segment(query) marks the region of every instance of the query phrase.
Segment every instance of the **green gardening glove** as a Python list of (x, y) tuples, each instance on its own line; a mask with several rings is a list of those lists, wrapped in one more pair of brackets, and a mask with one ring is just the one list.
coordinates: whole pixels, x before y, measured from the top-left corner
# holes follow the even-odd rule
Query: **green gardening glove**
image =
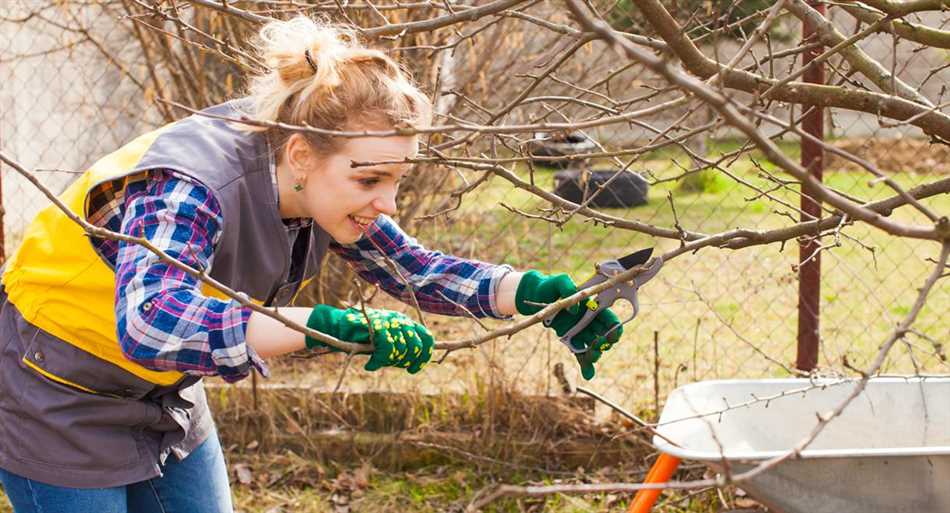
[[(430, 359), (434, 343), (434, 339), (427, 329), (401, 313), (392, 311), (367, 309), (365, 316), (361, 310), (353, 308), (342, 310), (326, 305), (315, 305), (307, 322), (308, 327), (347, 342), (360, 343), (373, 343), (374, 351), (364, 368), (369, 371), (389, 366), (405, 368), (411, 375), (419, 372)], [(308, 348), (329, 348), (327, 344), (307, 336), (306, 343)], [(372, 323), (372, 341), (370, 341), (369, 323)]]
[[(595, 374), (594, 364), (598, 361), (604, 352), (620, 339), (623, 329), (618, 317), (611, 309), (605, 309), (597, 315), (589, 325), (572, 338), (572, 342), (577, 349), (583, 349), (587, 351), (575, 354), (581, 369), (582, 376), (587, 380), (591, 380)], [(528, 271), (522, 278), (516, 291), (515, 304), (518, 312), (524, 315), (531, 315), (543, 309), (546, 305), (570, 296), (577, 292), (576, 284), (567, 274), (548, 276), (536, 271)], [(581, 302), (558, 312), (550, 326), (560, 337), (569, 331), (584, 315)]]

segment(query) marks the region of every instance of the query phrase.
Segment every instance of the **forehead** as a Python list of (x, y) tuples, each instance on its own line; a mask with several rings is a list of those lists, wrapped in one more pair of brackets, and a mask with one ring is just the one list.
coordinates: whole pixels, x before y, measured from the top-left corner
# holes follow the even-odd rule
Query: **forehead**
[[(414, 136), (395, 136), (391, 137), (364, 137), (348, 139), (339, 152), (345, 157), (352, 161), (369, 163), (370, 162), (401, 161), (416, 157), (418, 150), (418, 138)], [(407, 164), (381, 164), (373, 167), (405, 167)]]

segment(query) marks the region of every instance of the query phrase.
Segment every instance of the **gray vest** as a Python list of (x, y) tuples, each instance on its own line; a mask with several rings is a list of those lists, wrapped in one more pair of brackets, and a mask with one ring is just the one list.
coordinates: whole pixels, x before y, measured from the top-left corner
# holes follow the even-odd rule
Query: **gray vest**
[[(173, 386), (156, 386), (108, 362), (100, 360), (28, 323), (0, 288), (0, 468), (52, 485), (83, 488), (119, 486), (156, 477), (170, 452), (183, 459), (215, 430), (200, 378), (191, 375)], [(316, 276), (331, 238), (315, 224), (301, 231), (292, 253), (286, 228), (280, 217), (271, 179), (269, 148), (263, 135), (243, 133), (226, 121), (195, 115), (176, 123), (159, 136), (130, 174), (157, 168), (172, 169), (200, 181), (212, 191), (223, 212), (222, 230), (209, 275), (232, 288), (273, 305), (282, 306), (290, 302), (303, 280)], [(21, 362), (27, 353), (55, 375), (100, 392), (94, 394), (44, 378)], [(208, 109), (209, 113), (237, 117), (234, 101)]]

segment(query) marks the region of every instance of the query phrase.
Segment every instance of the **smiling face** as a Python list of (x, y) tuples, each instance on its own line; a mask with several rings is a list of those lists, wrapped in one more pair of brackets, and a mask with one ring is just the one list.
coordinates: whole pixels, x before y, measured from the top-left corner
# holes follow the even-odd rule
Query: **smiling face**
[[(368, 225), (381, 214), (393, 216), (396, 212), (396, 197), (400, 180), (411, 165), (398, 163), (353, 167), (352, 162), (379, 162), (402, 161), (416, 156), (418, 141), (415, 136), (350, 138), (345, 141), (336, 153), (326, 156), (316, 155), (302, 136), (293, 135), (287, 143), (284, 162), (278, 168), (278, 179), (281, 184), (281, 214), (285, 217), (310, 217), (337, 242), (345, 244), (359, 240)], [(302, 185), (303, 189), (299, 191), (293, 189), (294, 182)]]

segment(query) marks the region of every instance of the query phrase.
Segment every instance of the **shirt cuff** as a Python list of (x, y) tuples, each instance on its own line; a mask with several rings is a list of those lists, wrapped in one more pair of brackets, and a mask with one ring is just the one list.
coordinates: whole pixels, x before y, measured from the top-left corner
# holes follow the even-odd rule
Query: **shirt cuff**
[(252, 365), (259, 373), (262, 377), (266, 378), (270, 378), (270, 373), (269, 368), (264, 361), (250, 345), (247, 345), (247, 350), (250, 361)]
[[(270, 372), (269, 368), (263, 359), (258, 354), (251, 345), (248, 344), (245, 337), (243, 344), (245, 346), (248, 357), (248, 360), (253, 367), (263, 378), (270, 378)], [(252, 313), (252, 309), (241, 304), (244, 332), (246, 333), (249, 319)]]
[[(233, 301), (234, 305), (240, 308), (241, 321), (240, 325), (241, 333), (235, 332), (234, 344), (227, 350), (222, 352), (225, 356), (228, 352), (234, 354), (231, 361), (223, 362), (215, 361), (218, 370), (218, 375), (228, 383), (232, 383), (246, 378), (256, 369), (259, 374), (266, 378), (270, 377), (270, 372), (266, 363), (246, 341), (246, 333), (249, 319), (252, 313), (250, 308)], [(243, 352), (246, 360), (239, 356)]]

